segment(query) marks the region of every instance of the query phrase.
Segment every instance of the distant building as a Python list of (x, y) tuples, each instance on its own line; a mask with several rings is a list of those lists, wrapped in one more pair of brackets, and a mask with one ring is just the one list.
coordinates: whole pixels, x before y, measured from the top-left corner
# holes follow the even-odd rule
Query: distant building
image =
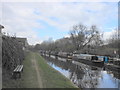
[(22, 43), (23, 49), (24, 49), (28, 47), (28, 45), (27, 38), (17, 38), (19, 37), (16, 38), (21, 45)]

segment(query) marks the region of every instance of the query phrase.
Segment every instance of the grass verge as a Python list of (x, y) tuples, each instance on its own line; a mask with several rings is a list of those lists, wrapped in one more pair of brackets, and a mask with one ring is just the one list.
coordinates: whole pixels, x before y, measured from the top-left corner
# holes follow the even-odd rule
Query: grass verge
[(26, 56), (24, 61), (23, 62), (24, 68), (21, 78), (16, 80), (14, 79), (10, 79), (10, 76), (8, 79), (8, 76), (4, 76), (4, 80), (5, 79), (3, 84), (3, 88), (39, 88), (39, 86), (37, 78), (37, 72), (36, 72), (34, 63), (32, 61), (33, 59), (37, 61), (38, 67), (40, 72), (40, 76), (42, 80), (43, 88), (76, 88), (76, 86), (72, 84), (72, 82), (60, 73), (48, 65), (46, 61), (37, 53), (32, 52), (28, 52), (27, 54), (26, 52)]
[(2, 70), (4, 71), (3, 74), (3, 82), (2, 87), (5, 88), (37, 88), (38, 86), (36, 75), (36, 73), (35, 68), (34, 68), (32, 63), (31, 60), (32, 59), (34, 54), (31, 52), (27, 52), (25, 57), (25, 61), (24, 59), (23, 64), (24, 66), (23, 73), (21, 73), (22, 75), (20, 79), (17, 79), (11, 78), (12, 76), (11, 74), (10, 76), (6, 70)]
[(20, 86), (21, 85), (20, 87), (25, 88), (38, 88), (39, 86), (38, 85), (37, 78), (36, 71), (33, 64), (31, 59), (33, 59), (33, 57), (34, 53), (30, 52), (26, 55), (26, 57), (23, 63), (24, 67), (24, 69), (22, 77), (20, 81), (21, 82)]
[(43, 59), (45, 58), (43, 58), (37, 53), (36, 52), (35, 57), (39, 65), (39, 67), (41, 70), (42, 79), (43, 83), (43, 87), (50, 88), (76, 88), (76, 86), (72, 84), (73, 83), (59, 72), (48, 65), (46, 61)]

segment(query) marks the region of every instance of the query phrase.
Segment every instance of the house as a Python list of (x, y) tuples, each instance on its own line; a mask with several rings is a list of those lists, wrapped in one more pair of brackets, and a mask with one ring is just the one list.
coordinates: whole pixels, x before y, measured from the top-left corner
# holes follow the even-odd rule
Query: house
[(27, 38), (17, 38), (19, 37), (16, 38), (19, 43), (23, 46), (23, 50), (28, 47), (28, 45)]

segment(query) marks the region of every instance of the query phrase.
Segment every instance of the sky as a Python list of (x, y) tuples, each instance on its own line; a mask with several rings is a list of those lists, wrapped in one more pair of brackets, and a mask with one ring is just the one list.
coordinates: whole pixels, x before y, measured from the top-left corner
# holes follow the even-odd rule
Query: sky
[(104, 40), (108, 39), (110, 36), (118, 26), (118, 2), (103, 2), (103, 0), (98, 0), (99, 2), (90, 2), (87, 0), (85, 1), (87, 2), (78, 2), (74, 0), (69, 2), (65, 2), (62, 0), (60, 2), (51, 0), (54, 2), (46, 1), (47, 2), (38, 1), (40, 2), (36, 1), (37, 2), (32, 1), (32, 0), (28, 2), (27, 0), (17, 2), (13, 0), (10, 1), (12, 2), (8, 2), (8, 0), (7, 0), (0, 2), (0, 23), (5, 27), (3, 31), (4, 32), (8, 33), (11, 35), (15, 35), (18, 37), (25, 37), (28, 39), (28, 43), (31, 45), (34, 45), (50, 38), (54, 38), (52, 39), (55, 40), (65, 37), (69, 36), (69, 32), (71, 29), (73, 25), (79, 24), (81, 23), (88, 26), (88, 27), (92, 25), (96, 25), (100, 31), (104, 33)]

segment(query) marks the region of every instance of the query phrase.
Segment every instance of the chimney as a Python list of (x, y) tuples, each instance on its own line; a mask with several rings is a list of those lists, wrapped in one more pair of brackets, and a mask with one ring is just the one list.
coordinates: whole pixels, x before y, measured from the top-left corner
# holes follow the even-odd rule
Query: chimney
[(3, 28), (5, 27), (1, 25), (0, 26), (0, 33), (1, 33)]

